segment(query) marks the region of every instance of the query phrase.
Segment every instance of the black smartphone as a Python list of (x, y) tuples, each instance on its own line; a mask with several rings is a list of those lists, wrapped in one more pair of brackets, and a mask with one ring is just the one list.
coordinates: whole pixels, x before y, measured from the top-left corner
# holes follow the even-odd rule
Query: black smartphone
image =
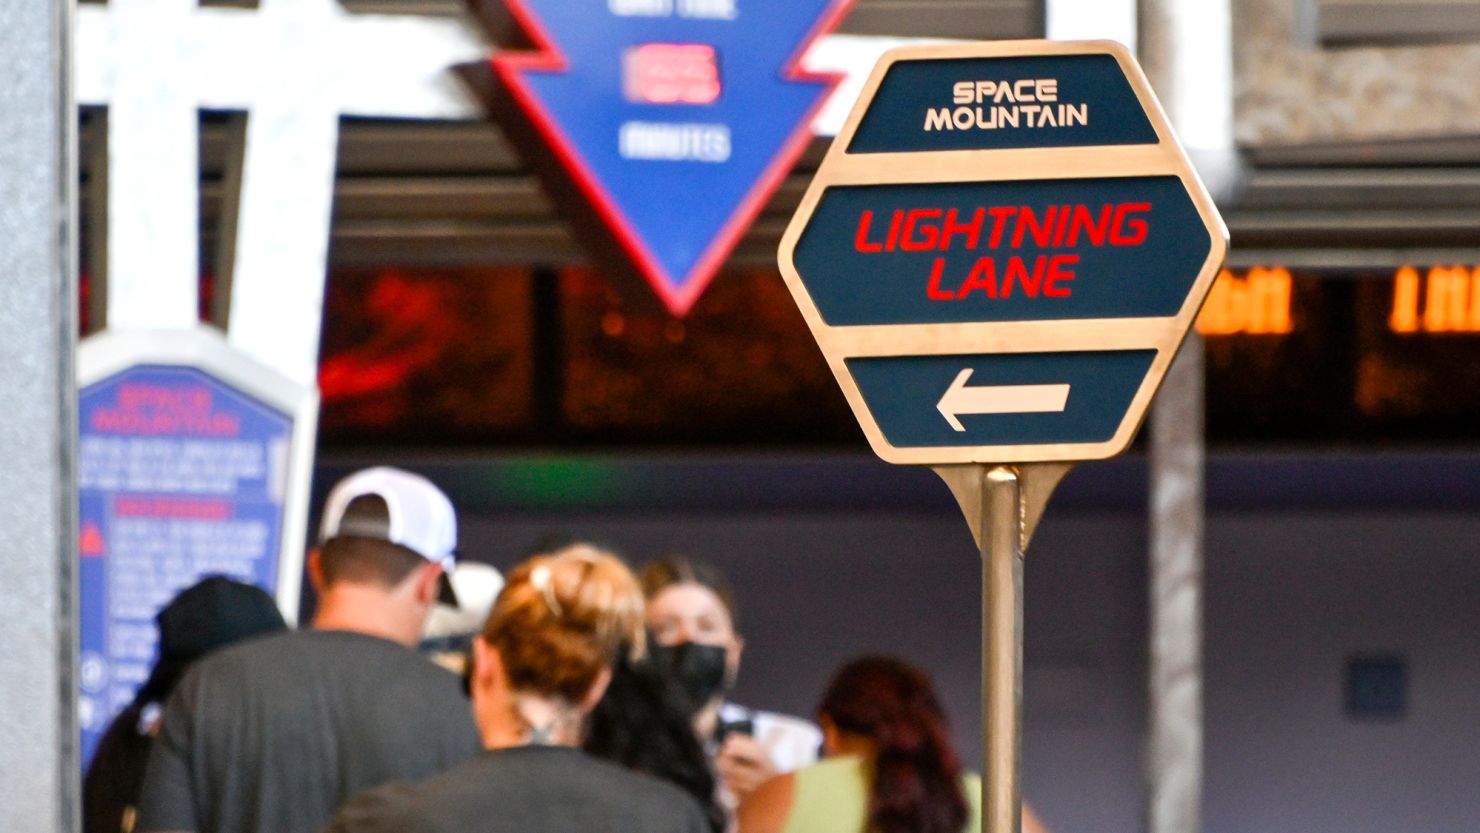
[(721, 743), (731, 734), (741, 734), (753, 737), (755, 729), (753, 718), (745, 718), (740, 720), (728, 721), (721, 720), (716, 729), (716, 742)]

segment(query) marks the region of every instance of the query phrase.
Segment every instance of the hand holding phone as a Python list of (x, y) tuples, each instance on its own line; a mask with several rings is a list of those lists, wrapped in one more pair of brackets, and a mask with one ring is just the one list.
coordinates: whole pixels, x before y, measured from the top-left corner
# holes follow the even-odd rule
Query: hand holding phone
[(716, 768), (727, 789), (738, 799), (742, 799), (778, 773), (765, 750), (752, 736), (732, 730), (725, 738), (715, 759)]

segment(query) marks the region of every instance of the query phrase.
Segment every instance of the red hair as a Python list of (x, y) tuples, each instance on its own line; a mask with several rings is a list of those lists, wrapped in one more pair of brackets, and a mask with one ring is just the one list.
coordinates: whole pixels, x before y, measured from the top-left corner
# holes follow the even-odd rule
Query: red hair
[(864, 657), (848, 663), (836, 674), (819, 707), (819, 713), (843, 732), (872, 739), (877, 750), (869, 796), (868, 817), (870, 833), (961, 833), (968, 820), (968, 807), (962, 790), (960, 760), (949, 740), (947, 722), (927, 674), (903, 661), (887, 657)]

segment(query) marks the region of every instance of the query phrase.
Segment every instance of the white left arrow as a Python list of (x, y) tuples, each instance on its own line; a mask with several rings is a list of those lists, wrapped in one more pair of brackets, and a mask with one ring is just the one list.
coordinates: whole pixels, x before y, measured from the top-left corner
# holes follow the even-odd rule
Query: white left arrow
[(955, 431), (964, 432), (965, 428), (958, 417), (965, 415), (1039, 413), (1060, 413), (1065, 410), (1070, 390), (1070, 384), (1019, 385), (966, 387), (974, 369), (966, 368), (961, 371), (939, 401), (938, 410)]

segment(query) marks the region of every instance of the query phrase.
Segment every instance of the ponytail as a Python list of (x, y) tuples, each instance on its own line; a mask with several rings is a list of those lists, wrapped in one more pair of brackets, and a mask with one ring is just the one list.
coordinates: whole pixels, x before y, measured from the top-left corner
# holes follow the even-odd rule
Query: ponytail
[(552, 554), (533, 557), (515, 569), (499, 596), (482, 633), (483, 640), (500, 651), (513, 690), (558, 698), (571, 705), (582, 701), (603, 670), (610, 669), (624, 652), (639, 657), (645, 648), (644, 602), (637, 579), (615, 555), (589, 546), (572, 546)]
[(868, 833), (959, 833), (966, 828), (969, 810), (962, 790), (960, 761), (949, 740), (946, 721), (927, 674), (899, 660), (885, 657), (865, 657), (849, 663), (835, 677), (818, 711), (841, 731), (871, 739), (877, 751), (873, 764), (868, 809)]

